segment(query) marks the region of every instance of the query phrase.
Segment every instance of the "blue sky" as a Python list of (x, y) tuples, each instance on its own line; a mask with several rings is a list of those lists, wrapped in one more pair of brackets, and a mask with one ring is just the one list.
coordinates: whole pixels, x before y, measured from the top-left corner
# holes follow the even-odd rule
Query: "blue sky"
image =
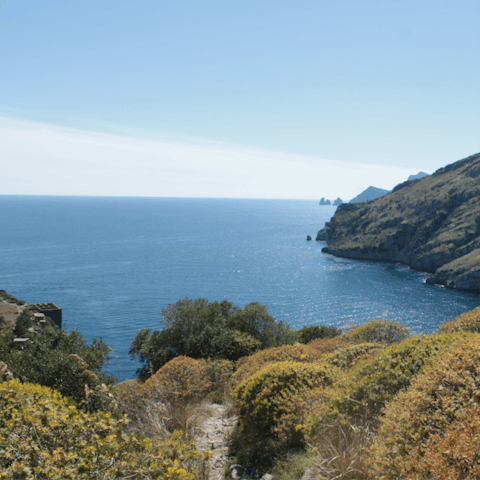
[(395, 2), (362, 0), (322, 1), (207, 1), (41, 0), (0, 0), (0, 164), (4, 172), (0, 185), (0, 194), (141, 195), (291, 198), (352, 197), (371, 185), (388, 189), (420, 170), (430, 172), (480, 150), (480, 3), (476, 0), (423, 0)]

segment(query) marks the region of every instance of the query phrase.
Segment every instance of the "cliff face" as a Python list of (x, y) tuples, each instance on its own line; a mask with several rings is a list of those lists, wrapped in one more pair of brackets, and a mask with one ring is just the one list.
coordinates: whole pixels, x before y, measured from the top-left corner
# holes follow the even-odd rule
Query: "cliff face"
[(343, 204), (338, 207), (334, 216), (318, 234), (316, 239), (326, 241), (328, 246), (321, 250), (327, 253), (348, 258), (394, 261), (405, 263), (415, 269), (436, 273), (427, 281), (443, 284), (447, 287), (480, 291), (480, 154), (476, 154), (439, 170), (432, 175), (415, 181), (408, 181), (397, 186), (391, 193), (374, 200), (357, 204)]

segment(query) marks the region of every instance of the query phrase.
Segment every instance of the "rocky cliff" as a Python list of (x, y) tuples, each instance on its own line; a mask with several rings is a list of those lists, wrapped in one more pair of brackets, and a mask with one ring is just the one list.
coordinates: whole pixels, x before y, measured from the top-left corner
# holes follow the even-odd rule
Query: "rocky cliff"
[(402, 262), (417, 270), (432, 272), (429, 283), (439, 283), (451, 288), (480, 291), (480, 153), (441, 168), (433, 174), (419, 180), (403, 182), (390, 193), (377, 199), (357, 204), (343, 204), (338, 207), (334, 216), (317, 235), (317, 240), (325, 241), (327, 245), (322, 251), (338, 256), (351, 258)]

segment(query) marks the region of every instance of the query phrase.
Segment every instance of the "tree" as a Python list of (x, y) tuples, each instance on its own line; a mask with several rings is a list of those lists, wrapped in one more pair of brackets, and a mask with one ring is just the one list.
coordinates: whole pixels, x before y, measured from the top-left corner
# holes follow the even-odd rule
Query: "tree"
[(17, 318), (15, 324), (15, 326), (13, 332), (16, 337), (21, 337), (25, 335), (28, 331), (28, 327), (29, 328), (33, 326), (33, 322), (31, 317), (29, 313), (27, 312), (22, 312)]
[(29, 341), (24, 344), (21, 350), (13, 343), (14, 336), (8, 333), (0, 334), (0, 360), (5, 363), (15, 378), (49, 387), (59, 391), (64, 397), (69, 397), (78, 404), (86, 405), (87, 409), (95, 409), (100, 408), (100, 399), (92, 395), (87, 403), (88, 391), (93, 391), (104, 383), (108, 385), (117, 381), (114, 377), (106, 375), (102, 370), (108, 362), (108, 356), (111, 350), (101, 339), (94, 339), (90, 346), (77, 330), (67, 332), (57, 329), (45, 329), (36, 335), (32, 335)]
[(314, 326), (304, 327), (298, 331), (299, 342), (307, 344), (312, 341), (317, 339), (328, 338), (333, 338), (340, 335), (343, 331), (339, 328), (331, 326), (319, 325), (321, 326), (316, 325)]
[(139, 378), (144, 380), (153, 374), (167, 362), (178, 355), (182, 355), (197, 359), (204, 358), (221, 358), (229, 360), (236, 360), (241, 357), (249, 355), (260, 349), (292, 343), (296, 340), (296, 332), (291, 330), (281, 322), (276, 322), (274, 318), (268, 314), (267, 308), (254, 302), (242, 309), (225, 300), (221, 302), (210, 302), (204, 299), (192, 300), (187, 298), (170, 305), (161, 312), (163, 331), (147, 329), (139, 330), (130, 346), (130, 353), (133, 359), (139, 358), (143, 365), (138, 371)]

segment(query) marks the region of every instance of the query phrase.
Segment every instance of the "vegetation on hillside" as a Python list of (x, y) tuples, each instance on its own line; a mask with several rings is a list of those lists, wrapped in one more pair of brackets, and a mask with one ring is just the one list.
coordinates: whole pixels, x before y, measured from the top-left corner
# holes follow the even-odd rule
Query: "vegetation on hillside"
[[(239, 420), (231, 442), (232, 461), (242, 464), (252, 477), (268, 471), (280, 480), (298, 480), (308, 468), (311, 476), (328, 480), (425, 479), (474, 479), (480, 475), (480, 307), (442, 325), (439, 331), (429, 335), (413, 335), (398, 322), (373, 320), (332, 337), (323, 335), (328, 327), (304, 329), (302, 335), (277, 322), (257, 303), (240, 310), (229, 303), (183, 300), (163, 312), (170, 330), (160, 343), (162, 364), (157, 370), (151, 364), (140, 372), (139, 378), (115, 385), (103, 372), (109, 349), (100, 340), (88, 345), (78, 332), (40, 333), (22, 348), (12, 345), (12, 334), (0, 335), (0, 478), (21, 478), (188, 479), (203, 480), (208, 454), (200, 454), (192, 444), (207, 399), (230, 404)], [(209, 341), (202, 331), (215, 332), (216, 319), (225, 328), (248, 335), (258, 344), (243, 357), (223, 347), (221, 342)], [(177, 352), (177, 346), (195, 353), (196, 358)], [(148, 354), (155, 358), (152, 342)], [(308, 344), (297, 343), (297, 339), (310, 340)], [(227, 331), (223, 339), (231, 339), (232, 333)]]
[(465, 290), (480, 290), (480, 154), (476, 154), (438, 170), (433, 174), (419, 180), (405, 182), (381, 198), (358, 204), (346, 204), (339, 206), (331, 220), (318, 234), (317, 239), (328, 242), (323, 251), (340, 256), (352, 258), (402, 262), (416, 269), (436, 273), (427, 281)]
[(43, 386), (11, 380), (0, 384), (0, 479), (29, 479), (70, 480), (99, 478), (108, 479), (139, 479), (192, 480), (197, 477), (198, 466), (201, 459), (191, 444), (185, 442), (179, 433), (160, 442), (138, 434), (128, 433), (128, 419), (123, 417), (116, 418), (106, 412), (87, 413), (78, 409), (59, 393)]
[[(10, 333), (0, 334), (0, 360), (6, 364), (15, 378), (52, 388), (60, 392), (63, 396), (71, 398), (79, 406), (88, 409), (99, 409), (104, 400), (94, 393), (101, 389), (102, 384), (111, 385), (117, 380), (113, 377), (106, 375), (103, 370), (108, 361), (108, 356), (111, 350), (102, 340), (94, 339), (90, 346), (77, 330), (66, 332), (57, 328), (52, 331), (42, 331), (20, 346), (14, 342), (14, 335)], [(92, 394), (87, 393), (92, 390)]]
[(134, 359), (138, 358), (143, 363), (138, 376), (144, 381), (170, 360), (179, 355), (184, 355), (195, 359), (204, 358), (225, 359), (234, 361), (268, 347), (294, 343), (296, 339), (296, 332), (291, 330), (281, 322), (276, 322), (274, 318), (268, 314), (267, 308), (257, 303), (251, 303), (242, 309), (225, 300), (221, 302), (210, 302), (204, 299), (191, 300), (187, 298), (170, 305), (161, 312), (163, 330), (153, 332), (149, 329), (140, 330), (131, 344), (130, 353)]

